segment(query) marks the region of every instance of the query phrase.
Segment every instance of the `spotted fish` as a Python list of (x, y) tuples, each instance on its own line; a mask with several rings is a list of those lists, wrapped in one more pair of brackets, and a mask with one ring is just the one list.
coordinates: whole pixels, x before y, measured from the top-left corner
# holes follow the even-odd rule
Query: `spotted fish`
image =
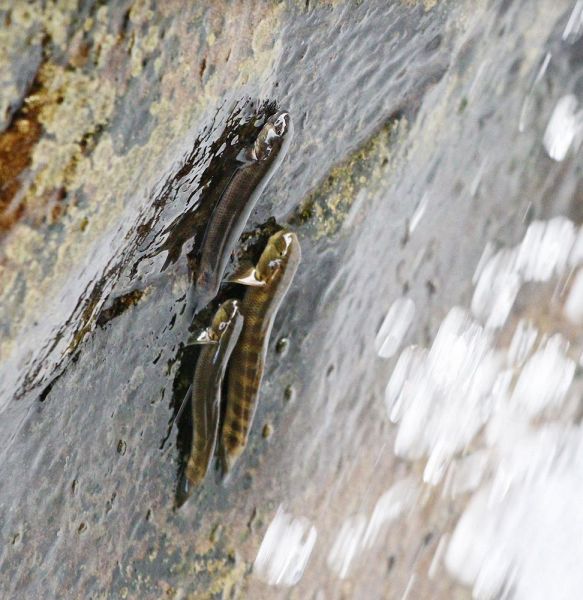
[(225, 416), (221, 436), (221, 456), (225, 472), (229, 471), (245, 448), (254, 416), (264, 369), (267, 348), (275, 316), (291, 284), (301, 259), (301, 250), (297, 236), (293, 233), (281, 231), (270, 237), (255, 269), (255, 278), (264, 285), (247, 288), (240, 311), (244, 314), (243, 329), (231, 357), (228, 374), (227, 398)]

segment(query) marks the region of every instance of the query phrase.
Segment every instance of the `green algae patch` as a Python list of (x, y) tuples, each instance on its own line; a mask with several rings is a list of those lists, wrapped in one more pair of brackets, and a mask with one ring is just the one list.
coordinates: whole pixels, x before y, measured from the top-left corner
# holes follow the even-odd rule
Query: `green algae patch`
[(402, 118), (389, 120), (371, 137), (341, 163), (333, 167), (318, 188), (305, 199), (290, 220), (292, 225), (303, 227), (318, 239), (337, 235), (346, 223), (352, 224), (358, 217), (357, 213), (360, 195), (366, 194), (368, 189), (378, 187), (387, 176), (391, 166), (392, 149), (407, 129), (407, 120)]

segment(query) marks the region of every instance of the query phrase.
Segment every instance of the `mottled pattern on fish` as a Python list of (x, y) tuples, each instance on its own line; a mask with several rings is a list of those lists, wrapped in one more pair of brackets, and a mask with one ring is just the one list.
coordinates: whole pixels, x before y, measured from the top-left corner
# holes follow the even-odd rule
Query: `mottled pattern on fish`
[(213, 456), (218, 435), (221, 399), (221, 390), (225, 369), (243, 327), (243, 319), (238, 300), (227, 300), (218, 309), (209, 330), (209, 338), (216, 343), (205, 344), (201, 350), (194, 374), (191, 392), (193, 426), (191, 451), (184, 472), (185, 480), (191, 485), (196, 485), (204, 479)]
[(228, 376), (228, 391), (225, 417), (221, 436), (222, 456), (225, 471), (230, 470), (237, 459), (244, 450), (255, 413), (258, 395), (263, 374), (268, 343), (274, 320), (280, 305), (290, 286), (301, 259), (301, 250), (296, 234), (281, 232), (272, 235), (256, 267), (257, 278), (266, 284), (260, 287), (251, 287), (247, 289), (241, 308), (245, 320), (241, 334), (230, 361)]
[(262, 128), (254, 144), (240, 153), (240, 165), (234, 173), (217, 203), (213, 211), (203, 239), (198, 274), (189, 299), (189, 310), (196, 312), (205, 306), (216, 296), (231, 253), (245, 226), (250, 214), (260, 195), (287, 152), (293, 132), (291, 118), (287, 112), (280, 111), (268, 119)]

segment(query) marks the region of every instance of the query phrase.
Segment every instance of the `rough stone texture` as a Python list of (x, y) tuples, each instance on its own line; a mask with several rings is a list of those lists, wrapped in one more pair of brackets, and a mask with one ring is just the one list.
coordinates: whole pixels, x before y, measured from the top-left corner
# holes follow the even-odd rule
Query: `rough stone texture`
[[(581, 89), (580, 43), (568, 47), (560, 38), (573, 3), (553, 0), (429, 1), (363, 2), (116, 2), (5, 3), (0, 13), (0, 450), (0, 597), (5, 598), (221, 598), (401, 598), (415, 574), (413, 598), (469, 598), (472, 594), (441, 570), (433, 580), (427, 573), (440, 535), (453, 529), (465, 499), (443, 502), (440, 489), (426, 488), (420, 500), (367, 555), (356, 560), (344, 580), (327, 567), (327, 555), (344, 520), (368, 512), (385, 489), (409, 474), (421, 480), (423, 461), (405, 462), (393, 456), (394, 429), (385, 415), (382, 390), (395, 361), (379, 361), (372, 346), (375, 334), (391, 302), (404, 293), (415, 300), (418, 316), (407, 340), (427, 343), (450, 305), (469, 302), (472, 275), (486, 242), (516, 243), (532, 218), (564, 214), (581, 221), (580, 166), (574, 157), (552, 163), (541, 146), (542, 134), (558, 96)], [(227, 485), (209, 480), (179, 512), (172, 509), (182, 448), (175, 429), (163, 451), (159, 448), (193, 367), (184, 299), (189, 280), (188, 253), (200, 237), (212, 196), (233, 153), (229, 141), (250, 134), (237, 118), (263, 111), (263, 101), (272, 101), (292, 112), (296, 133), (287, 159), (263, 196), (247, 227), (251, 233), (271, 218), (299, 232), (304, 263), (275, 325), (260, 404), (248, 449)], [(265, 531), (279, 504), (317, 524), (318, 540), (303, 578), (292, 590), (269, 587), (252, 576), (250, 569)], [(407, 225), (424, 193), (430, 198), (423, 221), (410, 237)], [(546, 51), (554, 53), (543, 87), (532, 84)], [(291, 340), (286, 354), (273, 350), (280, 337)], [(274, 428), (268, 440), (260, 434), (265, 424)]]

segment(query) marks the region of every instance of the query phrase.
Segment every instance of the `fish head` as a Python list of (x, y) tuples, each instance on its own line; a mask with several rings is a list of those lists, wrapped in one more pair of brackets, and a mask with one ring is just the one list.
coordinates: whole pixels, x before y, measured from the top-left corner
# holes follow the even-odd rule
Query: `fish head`
[(240, 304), (238, 300), (231, 299), (224, 302), (218, 309), (213, 318), (211, 328), (214, 334), (219, 336), (237, 317), (240, 313)]
[(258, 278), (266, 281), (270, 279), (275, 272), (285, 268), (290, 259), (299, 257), (299, 241), (295, 233), (281, 230), (270, 237), (257, 265), (257, 270)]
[(279, 111), (267, 119), (260, 132), (256, 140), (253, 148), (254, 154), (257, 160), (266, 160), (268, 157), (281, 154), (282, 148), (286, 152), (293, 133), (293, 126), (290, 114), (286, 111)]

